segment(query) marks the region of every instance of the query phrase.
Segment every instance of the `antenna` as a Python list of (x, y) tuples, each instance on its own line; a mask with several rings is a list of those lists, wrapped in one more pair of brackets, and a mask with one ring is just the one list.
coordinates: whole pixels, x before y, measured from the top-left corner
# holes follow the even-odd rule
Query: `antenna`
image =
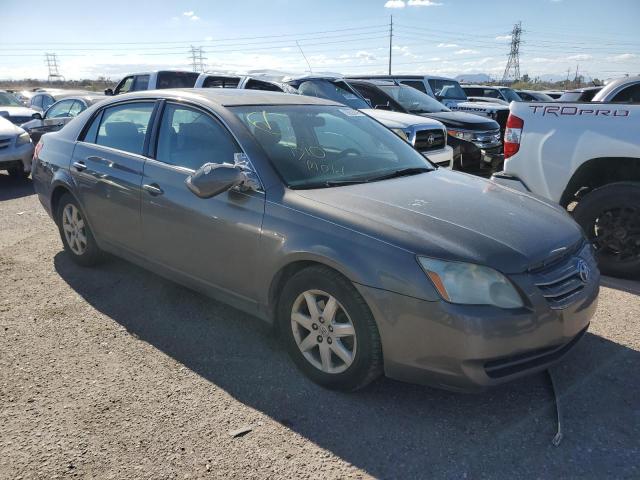
[(311, 66), (300, 45), (298, 41), (296, 39), (296, 44), (298, 47), (302, 55), (308, 66), (308, 68), (310, 73), (313, 73), (311, 67)]
[(521, 21), (514, 25), (511, 35), (511, 45), (507, 63), (502, 79), (503, 84), (511, 78), (515, 81), (520, 79), (519, 50), (521, 39), (522, 28), (521, 25)]

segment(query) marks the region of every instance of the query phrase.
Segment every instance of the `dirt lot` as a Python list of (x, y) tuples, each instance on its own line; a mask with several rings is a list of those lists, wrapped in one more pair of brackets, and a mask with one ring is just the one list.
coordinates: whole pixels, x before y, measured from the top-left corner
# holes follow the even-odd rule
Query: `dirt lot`
[[(29, 183), (17, 183), (0, 174), (0, 478), (343, 478), (347, 477), (424, 478), (559, 478), (640, 478), (640, 283), (605, 279), (598, 311), (589, 333), (555, 372), (565, 414), (565, 439), (558, 448), (550, 444), (555, 431), (555, 413), (547, 377), (542, 374), (478, 395), (460, 395), (383, 379), (358, 394), (338, 394), (313, 385), (298, 373), (267, 328), (254, 318), (192, 292), (116, 258), (93, 271), (76, 267), (63, 252), (55, 227), (40, 206)], [(235, 438), (228, 432), (251, 426), (249, 434)]]

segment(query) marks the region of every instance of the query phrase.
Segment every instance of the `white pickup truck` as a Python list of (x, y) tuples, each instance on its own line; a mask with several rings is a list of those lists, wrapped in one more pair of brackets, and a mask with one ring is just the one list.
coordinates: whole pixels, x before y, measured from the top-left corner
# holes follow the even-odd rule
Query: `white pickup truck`
[(571, 212), (595, 247), (600, 267), (603, 273), (618, 276), (634, 276), (640, 274), (640, 105), (613, 103), (543, 103), (511, 102), (504, 144), (505, 157), (504, 170), (491, 178), (500, 184), (528, 191), (557, 203)]

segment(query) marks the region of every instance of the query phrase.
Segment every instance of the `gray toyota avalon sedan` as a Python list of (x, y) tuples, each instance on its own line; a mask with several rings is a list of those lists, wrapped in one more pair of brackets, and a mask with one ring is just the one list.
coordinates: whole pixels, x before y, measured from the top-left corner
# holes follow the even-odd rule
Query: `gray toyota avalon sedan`
[(36, 148), (33, 177), (41, 202), (57, 224), (67, 254), (82, 266), (94, 265), (107, 251), (271, 322), (278, 329), (294, 362), (312, 380), (327, 387), (348, 390), (360, 389), (384, 372), (388, 377), (458, 390), (477, 390), (547, 368), (572, 348), (587, 328), (597, 304), (599, 272), (580, 228), (563, 210), (540, 199), (467, 175), (435, 167), (402, 139), (371, 118), (341, 104), (311, 97), (247, 90), (187, 89), (140, 92), (118, 96), (87, 109), (58, 132), (45, 135)]

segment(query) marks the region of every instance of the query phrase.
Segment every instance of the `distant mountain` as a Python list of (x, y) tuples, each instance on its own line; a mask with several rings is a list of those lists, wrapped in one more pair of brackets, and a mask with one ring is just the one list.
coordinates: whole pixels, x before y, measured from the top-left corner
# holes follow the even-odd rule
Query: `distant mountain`
[(460, 82), (473, 83), (484, 83), (489, 82), (493, 79), (487, 74), (483, 73), (476, 73), (472, 74), (464, 74), (458, 75), (454, 78)]

